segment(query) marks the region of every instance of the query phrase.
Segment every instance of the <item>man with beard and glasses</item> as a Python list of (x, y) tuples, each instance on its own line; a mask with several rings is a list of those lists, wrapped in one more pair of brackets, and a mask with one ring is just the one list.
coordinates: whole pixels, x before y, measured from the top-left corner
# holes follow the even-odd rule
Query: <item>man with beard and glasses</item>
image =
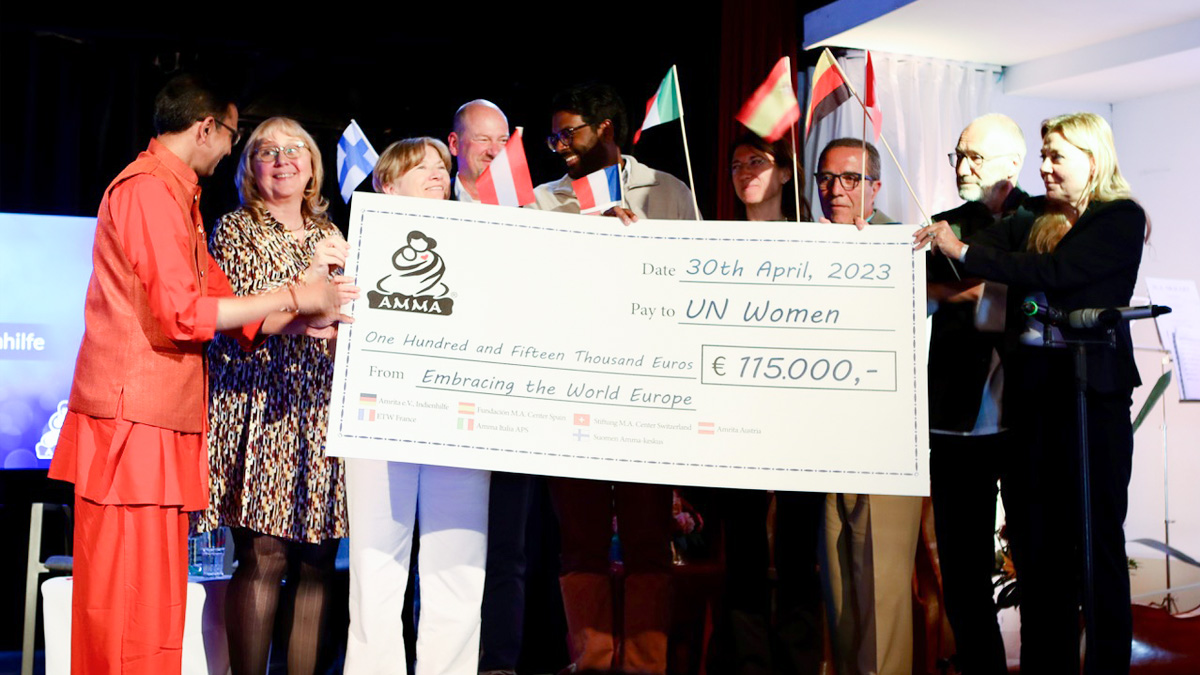
[(620, 150), (626, 141), (628, 130), (625, 108), (614, 88), (604, 84), (590, 83), (570, 88), (557, 94), (552, 103), (551, 135), (546, 139), (550, 148), (566, 162), (566, 175), (559, 179), (539, 186), (534, 190), (537, 209), (579, 214), (580, 208), (572, 186), (572, 181), (615, 164), (619, 166), (624, 200), (627, 207), (617, 207), (605, 215), (616, 215), (626, 223), (640, 218), (661, 219), (695, 219), (696, 215), (691, 192), (684, 183), (669, 174), (652, 169)]
[[(576, 672), (625, 672), (657, 674), (666, 673), (668, 631), (670, 627), (670, 587), (673, 490), (671, 486), (565, 478), (551, 478), (550, 493), (559, 518), (562, 543), (561, 587), (568, 626), (571, 659)], [(566, 176), (535, 188), (537, 209), (574, 214), (581, 210), (571, 182), (614, 164), (619, 168), (625, 203), (606, 212), (627, 224), (638, 219), (695, 219), (692, 192), (678, 179), (646, 166), (620, 151), (628, 132), (625, 109), (615, 90), (606, 84), (590, 83), (563, 90), (553, 98), (551, 130), (547, 145), (566, 162)], [(614, 515), (624, 564), (622, 617), (615, 617), (614, 582), (609, 572)], [(623, 645), (619, 651), (614, 639), (614, 624), (622, 625)]]

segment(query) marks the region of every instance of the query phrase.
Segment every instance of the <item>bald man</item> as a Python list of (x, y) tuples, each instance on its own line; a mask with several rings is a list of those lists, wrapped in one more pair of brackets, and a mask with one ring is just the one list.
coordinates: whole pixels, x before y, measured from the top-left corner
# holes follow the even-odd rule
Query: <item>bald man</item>
[(450, 152), (456, 159), (457, 171), (454, 182), (453, 197), (457, 201), (478, 202), (476, 182), (483, 172), (504, 148), (510, 134), (507, 118), (497, 105), (484, 99), (476, 99), (461, 106), (455, 114), (452, 130), (448, 136), (447, 143)]
[[(525, 579), (528, 559), (525, 534), (536, 485), (535, 476), (495, 471), (491, 475), (489, 498), (488, 543), (484, 597), (481, 609), (481, 650), (479, 672), (488, 675), (507, 675), (514, 672), (521, 652), (525, 607)], [(507, 118), (497, 105), (482, 98), (464, 103), (456, 112), (447, 145), (456, 159), (457, 169), (452, 197), (459, 202), (478, 202), (477, 180), (504, 148), (510, 134)]]
[[(958, 668), (962, 673), (999, 674), (1008, 671), (993, 600), (994, 530), (997, 491), (1007, 437), (1000, 423), (1000, 400), (1003, 387), (1003, 370), (1000, 360), (1004, 324), (1005, 286), (976, 279), (958, 280), (945, 256), (929, 258), (929, 297), (934, 311), (928, 365), (931, 461), (931, 487), (946, 609), (956, 638)], [(977, 118), (964, 129), (949, 160), (955, 168), (959, 194), (967, 203), (933, 217), (935, 221), (947, 220), (964, 241), (1023, 206), (1029, 197), (1016, 183), (1027, 150), (1021, 129), (1005, 115), (991, 114)]]

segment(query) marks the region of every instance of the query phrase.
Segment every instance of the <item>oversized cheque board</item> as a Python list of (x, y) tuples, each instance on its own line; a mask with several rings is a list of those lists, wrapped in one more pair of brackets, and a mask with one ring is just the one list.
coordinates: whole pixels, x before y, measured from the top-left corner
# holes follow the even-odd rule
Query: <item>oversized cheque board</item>
[(348, 308), (356, 322), (342, 327), (339, 335), (327, 450), (333, 455), (610, 480), (858, 493), (927, 494), (924, 255), (911, 252), (911, 226), (872, 226), (861, 232), (847, 226), (800, 223), (641, 221), (625, 228), (616, 219), (358, 193), (354, 198), (348, 236), (352, 249), (346, 268), (365, 293)]

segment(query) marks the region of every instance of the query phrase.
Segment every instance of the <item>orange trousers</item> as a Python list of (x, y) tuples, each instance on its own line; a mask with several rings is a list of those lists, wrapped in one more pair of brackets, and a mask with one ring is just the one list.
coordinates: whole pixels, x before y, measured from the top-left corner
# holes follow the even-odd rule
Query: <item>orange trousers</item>
[(72, 604), (71, 659), (72, 675), (168, 675), (181, 672), (187, 576), (187, 516), (179, 506), (140, 505), (136, 506), (100, 504), (75, 495), (76, 517), (74, 532), (74, 574)]

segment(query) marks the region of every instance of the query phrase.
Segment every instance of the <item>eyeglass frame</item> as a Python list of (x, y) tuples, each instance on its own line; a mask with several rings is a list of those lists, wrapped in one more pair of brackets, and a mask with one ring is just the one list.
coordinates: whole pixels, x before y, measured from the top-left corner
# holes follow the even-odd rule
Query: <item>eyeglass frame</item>
[[(873, 182), (878, 178), (856, 172), (847, 172), (839, 174), (835, 174), (831, 172), (814, 172), (814, 177), (817, 181), (818, 189), (828, 189), (831, 185), (835, 177), (844, 190), (851, 191), (857, 189), (863, 180)], [(847, 185), (846, 180), (853, 180), (853, 185)], [(825, 176), (828, 178), (821, 178)]]
[(559, 143), (565, 146), (569, 147), (575, 133), (584, 128), (594, 126), (585, 122), (584, 124), (559, 130), (558, 132), (549, 134), (546, 138), (547, 145), (552, 152), (557, 152), (557, 147)]
[(948, 158), (953, 169), (957, 170), (961, 162), (965, 159), (969, 161), (974, 169), (979, 169), (988, 162), (1000, 158), (1018, 155), (1016, 152), (1004, 153), (990, 157), (985, 157), (978, 153), (973, 153), (979, 157), (978, 161), (967, 154), (961, 154), (956, 151), (948, 153)]
[(214, 116), (213, 118), (214, 122), (229, 131), (231, 138), (231, 145), (237, 145), (242, 140), (242, 132), (238, 129), (230, 126)]
[[(296, 159), (300, 150), (308, 150), (307, 144), (302, 141), (297, 141), (296, 143), (285, 146), (259, 146), (252, 154), (253, 158), (260, 163), (270, 163), (275, 162), (280, 154), (284, 155), (286, 159)], [(289, 156), (286, 151), (294, 148), (298, 151), (296, 156)], [(265, 151), (269, 153), (273, 151), (274, 155), (264, 159), (260, 154)]]
[(777, 166), (777, 163), (771, 158), (767, 156), (758, 154), (753, 154), (745, 163), (731, 162), (730, 173), (735, 174), (744, 169), (753, 171), (768, 166)]

